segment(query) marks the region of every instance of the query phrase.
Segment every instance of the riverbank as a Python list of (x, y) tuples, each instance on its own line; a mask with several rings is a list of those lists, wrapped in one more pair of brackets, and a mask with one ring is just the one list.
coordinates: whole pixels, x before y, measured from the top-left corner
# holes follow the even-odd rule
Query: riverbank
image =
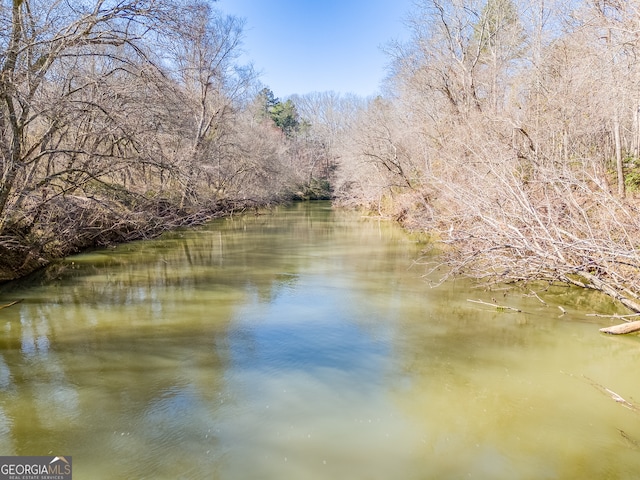
[(150, 201), (135, 208), (126, 208), (121, 204), (109, 204), (103, 200), (98, 204), (90, 199), (71, 197), (65, 199), (64, 204), (50, 205), (48, 213), (52, 220), (35, 228), (31, 225), (17, 222), (6, 226), (0, 238), (0, 283), (17, 280), (51, 264), (55, 260), (91, 249), (108, 247), (137, 240), (155, 238), (165, 232), (181, 228), (198, 226), (217, 218), (238, 214), (284, 202), (284, 200), (227, 200), (213, 202), (195, 209), (180, 208), (165, 201)]

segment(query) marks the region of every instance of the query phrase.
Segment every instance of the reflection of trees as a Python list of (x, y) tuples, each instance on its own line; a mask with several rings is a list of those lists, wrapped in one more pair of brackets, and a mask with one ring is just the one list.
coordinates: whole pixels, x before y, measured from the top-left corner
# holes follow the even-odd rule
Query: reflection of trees
[[(421, 316), (409, 313), (400, 317), (394, 345), (403, 374), (395, 395), (396, 403), (424, 433), (419, 455), (433, 460), (431, 472), (434, 478), (461, 478), (470, 473), (478, 478), (603, 478), (611, 474), (616, 478), (626, 478), (631, 469), (628, 459), (631, 450), (619, 449), (620, 437), (617, 429), (629, 424), (629, 413), (614, 403), (600, 398), (598, 392), (583, 381), (582, 375), (601, 375), (606, 372), (606, 381), (633, 388), (625, 376), (611, 371), (612, 349), (591, 335), (588, 323), (571, 322), (570, 314), (558, 319), (560, 312), (553, 304), (553, 299), (583, 308), (601, 301), (602, 296), (564, 288), (545, 296), (551, 306), (545, 307), (533, 298), (524, 298), (525, 291), (514, 290), (502, 298), (503, 292), (470, 291), (467, 281), (456, 284), (448, 283), (433, 291), (425, 301)], [(500, 295), (500, 303), (520, 307), (525, 313), (507, 313), (468, 304), (464, 298), (483, 298), (490, 302), (491, 295)], [(606, 468), (600, 460), (603, 455), (609, 459)]]
[[(167, 466), (157, 459), (160, 451), (175, 459), (170, 450), (179, 442), (190, 468), (205, 461), (206, 450), (214, 451), (216, 431), (215, 412), (224, 399), (224, 379), (229, 347), (229, 323), (235, 308), (254, 292), (269, 299), (281, 285), (295, 283), (297, 271), (313, 260), (313, 255), (293, 253), (282, 263), (282, 252), (295, 252), (298, 244), (313, 245), (330, 237), (329, 210), (316, 217), (302, 209), (288, 217), (267, 215), (220, 220), (206, 228), (175, 233), (156, 241), (142, 242), (75, 257), (35, 278), (4, 289), (4, 295), (26, 299), (23, 303), (2, 311), (8, 329), (0, 339), (2, 358), (0, 373), (0, 430), (3, 434), (2, 452), (21, 454), (48, 453), (54, 448), (72, 449), (72, 455), (89, 455), (97, 472), (102, 467), (114, 473), (112, 455), (130, 458), (133, 451), (140, 455), (140, 465)], [(122, 477), (137, 476), (140, 472), (114, 472)]]
[[(9, 415), (4, 404), (4, 400), (0, 400), (0, 450), (6, 455), (12, 454), (15, 450), (11, 433), (13, 425), (13, 420)], [(11, 372), (2, 354), (0, 354), (0, 391), (5, 395), (9, 396), (15, 392), (13, 380), (11, 377)]]
[[(25, 285), (9, 294), (26, 301), (2, 311), (10, 328), (0, 339), (0, 348), (9, 372), (3, 377), (0, 367), (0, 429), (7, 429), (12, 451), (19, 454), (63, 448), (79, 458), (90, 458), (95, 478), (107, 471), (120, 478), (135, 478), (160, 472), (153, 469), (185, 467), (201, 473), (203, 466), (219, 462), (226, 444), (217, 443), (220, 429), (228, 436), (235, 424), (223, 415), (240, 411), (227, 405), (244, 401), (229, 382), (235, 355), (249, 356), (257, 339), (239, 325), (244, 305), (255, 306), (258, 317), (267, 311), (276, 316), (279, 301), (287, 307), (286, 291), (296, 289), (303, 294), (297, 299), (302, 313), (313, 313), (312, 302), (332, 306), (324, 311), (334, 322), (351, 322), (336, 334), (333, 345), (321, 345), (325, 318), (315, 312), (315, 331), (299, 330), (296, 345), (281, 344), (288, 352), (275, 351), (284, 364), (292, 353), (306, 359), (310, 346), (316, 349), (313, 358), (323, 371), (344, 370), (355, 383), (358, 378), (376, 384), (380, 367), (371, 374), (371, 360), (382, 363), (387, 351), (387, 325), (375, 325), (386, 314), (393, 315), (403, 284), (395, 279), (410, 263), (406, 236), (390, 224), (366, 221), (354, 228), (354, 215), (334, 213), (324, 206), (300, 206), (287, 210), (285, 215), (262, 215), (220, 220), (205, 228), (172, 234), (160, 240), (133, 244), (69, 259), (53, 281)], [(124, 459), (120, 466), (113, 466), (113, 456)], [(270, 355), (278, 345), (268, 344)], [(292, 333), (285, 328), (277, 335)], [(182, 455), (175, 455), (176, 444)]]
[[(60, 305), (36, 306), (25, 302), (20, 308), (18, 321), (11, 321), (10, 339), (3, 341), (0, 363), (0, 430), (3, 434), (0, 446), (5, 454), (47, 454), (52, 450), (65, 450), (80, 458), (89, 457), (100, 476), (109, 471), (117, 478), (141, 478), (141, 473), (121, 470), (125, 466), (138, 465), (142, 468), (157, 464), (160, 469), (164, 462), (150, 459), (162, 452), (168, 456), (179, 442), (191, 462), (202, 452), (186, 451), (208, 443), (213, 450), (215, 434), (212, 421), (223, 390), (226, 355), (224, 346), (227, 326), (223, 321), (214, 322), (208, 330), (196, 322), (187, 322), (179, 329), (165, 328), (161, 325), (133, 325), (125, 321), (121, 326), (104, 311), (92, 329), (81, 323), (87, 310), (72, 305), (64, 318), (57, 317)], [(127, 462), (113, 462), (113, 458), (126, 458)]]
[[(55, 340), (55, 333), (45, 316), (39, 315), (37, 309), (31, 310), (27, 307), (21, 306), (14, 321), (7, 323), (8, 328), (1, 346), (3, 354), (1, 363), (0, 394), (1, 430), (5, 431), (6, 448), (1, 449), (6, 454), (34, 454), (34, 446), (39, 444), (38, 438), (48, 439), (48, 432), (57, 431), (64, 432), (77, 426), (81, 414), (78, 388), (70, 378), (64, 361), (52, 345)], [(40, 433), (33, 437), (22, 433), (35, 431)], [(42, 453), (49, 452), (50, 448)]]

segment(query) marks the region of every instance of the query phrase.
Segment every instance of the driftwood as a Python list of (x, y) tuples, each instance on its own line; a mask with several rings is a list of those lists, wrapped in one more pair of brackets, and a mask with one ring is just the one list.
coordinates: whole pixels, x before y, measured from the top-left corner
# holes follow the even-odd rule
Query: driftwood
[(599, 331), (603, 333), (616, 335), (623, 334), (627, 334), (640, 331), (640, 321), (635, 321), (608, 327), (602, 328)]

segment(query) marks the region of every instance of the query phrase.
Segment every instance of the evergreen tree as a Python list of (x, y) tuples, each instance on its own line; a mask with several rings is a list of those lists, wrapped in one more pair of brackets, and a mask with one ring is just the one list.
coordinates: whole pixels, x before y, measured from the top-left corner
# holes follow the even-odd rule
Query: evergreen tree
[(269, 88), (264, 88), (258, 94), (256, 101), (260, 107), (259, 110), (264, 117), (270, 118), (275, 124), (279, 128), (288, 136), (297, 131), (300, 125), (299, 116), (295, 105), (291, 99), (284, 102), (280, 101)]
[(298, 114), (294, 104), (290, 99), (283, 103), (279, 101), (272, 107), (270, 111), (271, 117), (274, 122), (285, 134), (290, 135), (298, 129), (300, 123)]
[(257, 96), (256, 101), (260, 107), (260, 112), (266, 117), (271, 115), (271, 111), (280, 101), (274, 95), (273, 91), (270, 89), (265, 87), (259, 92)]

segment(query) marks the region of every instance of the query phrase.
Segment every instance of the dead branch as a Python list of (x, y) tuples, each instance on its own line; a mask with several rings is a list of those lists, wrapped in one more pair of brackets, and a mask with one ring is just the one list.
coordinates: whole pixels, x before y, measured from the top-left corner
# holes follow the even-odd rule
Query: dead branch
[(0, 305), (0, 310), (6, 308), (10, 307), (19, 303), (23, 301), (23, 299), (21, 299), (8, 303), (9, 304)]
[(535, 291), (531, 290), (531, 295), (527, 295), (529, 296), (533, 296), (540, 301), (543, 305), (548, 306), (548, 304), (541, 298), (540, 297)]

